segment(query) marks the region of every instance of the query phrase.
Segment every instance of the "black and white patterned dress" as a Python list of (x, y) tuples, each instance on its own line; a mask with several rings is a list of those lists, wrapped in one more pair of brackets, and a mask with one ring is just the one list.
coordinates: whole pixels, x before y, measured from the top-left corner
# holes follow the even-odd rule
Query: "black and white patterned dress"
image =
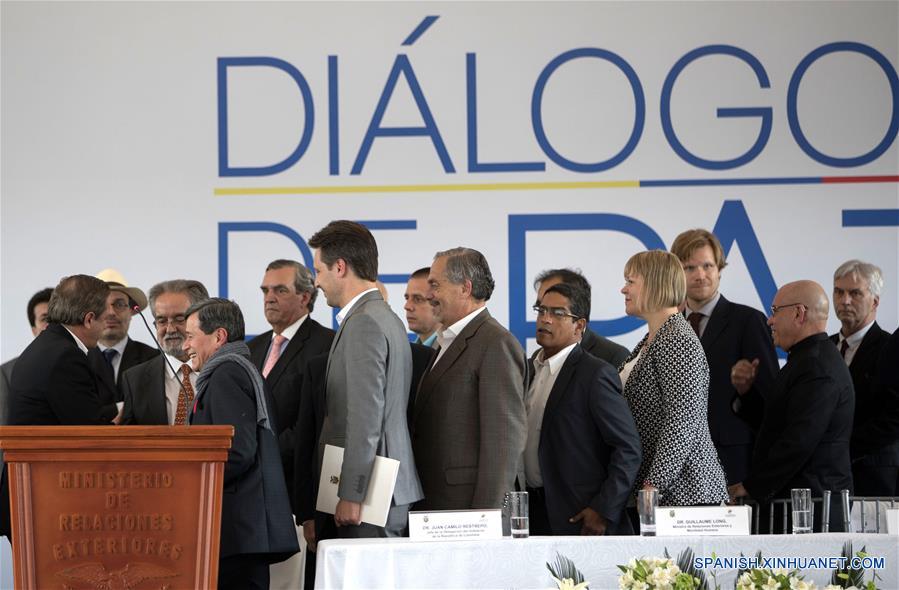
[[(641, 438), (643, 459), (636, 481), (636, 489), (641, 489), (646, 481), (660, 490), (660, 505), (677, 506), (718, 503), (728, 498), (725, 476), (712, 441), (707, 421), (709, 370), (705, 354), (696, 335), (681, 313), (675, 313), (662, 324), (653, 340), (640, 356), (623, 387), (623, 393), (631, 409)], [(647, 339), (647, 334), (630, 354), (625, 364), (638, 355)]]

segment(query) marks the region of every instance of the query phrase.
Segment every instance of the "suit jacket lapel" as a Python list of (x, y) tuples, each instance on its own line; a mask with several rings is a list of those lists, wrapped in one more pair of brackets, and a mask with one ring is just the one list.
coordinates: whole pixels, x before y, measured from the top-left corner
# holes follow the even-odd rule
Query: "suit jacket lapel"
[(146, 378), (143, 391), (147, 392), (146, 399), (148, 406), (148, 414), (156, 419), (161, 424), (168, 424), (168, 417), (166, 403), (166, 391), (165, 384), (166, 374), (169, 370), (161, 354), (153, 364), (153, 368), (145, 373)]
[[(272, 338), (273, 331), (270, 330), (256, 337), (260, 341), (260, 345), (251, 348), (251, 362), (261, 371), (264, 366), (265, 361)], [(262, 341), (268, 344), (265, 346), (261, 345)]]
[(555, 381), (548, 397), (544, 412), (540, 436), (540, 443), (542, 444), (544, 434), (550, 426), (555, 415), (555, 411), (570, 389), (570, 383), (583, 353), (580, 346), (576, 346), (569, 354), (562, 367)]
[[(854, 367), (856, 371), (860, 370), (860, 365), (867, 357), (879, 336), (881, 329), (875, 321), (868, 330), (855, 353), (849, 367), (851, 373)], [(839, 336), (837, 335), (836, 343), (839, 344)], [(855, 364), (858, 359), (859, 365)]]
[(345, 326), (351, 317), (360, 310), (365, 302), (372, 300), (379, 300), (384, 301), (379, 291), (371, 291), (362, 296), (353, 306), (347, 315), (343, 319), (339, 326), (334, 338), (329, 352), (328, 361), (326, 366), (325, 379), (325, 388), (327, 388), (327, 381), (330, 370), (330, 366), (333, 354), (337, 347)]
[(434, 360), (422, 379), (416, 399), (413, 413), (416, 417), (432, 394), (436, 384), (444, 374), (455, 362), (467, 347), (467, 341), (476, 334), (481, 325), (491, 317), (488, 310), (484, 309), (470, 321), (438, 360)]
[(731, 308), (730, 302), (722, 295), (721, 295), (709, 318), (702, 336), (701, 341), (704, 349), (708, 351), (727, 326)]

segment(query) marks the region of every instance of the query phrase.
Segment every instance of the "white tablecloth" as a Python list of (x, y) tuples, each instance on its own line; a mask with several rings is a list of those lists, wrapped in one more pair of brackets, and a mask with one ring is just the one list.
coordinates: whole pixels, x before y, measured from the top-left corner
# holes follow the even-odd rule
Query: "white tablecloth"
[[(899, 536), (832, 533), (808, 535), (761, 535), (738, 537), (538, 537), (481, 541), (418, 542), (407, 539), (369, 539), (324, 541), (320, 543), (315, 588), (320, 589), (349, 588), (358, 589), (381, 588), (436, 589), (460, 588), (489, 589), (555, 588), (545, 563), (554, 560), (557, 552), (573, 560), (594, 590), (617, 588), (618, 564), (625, 564), (632, 556), (661, 556), (666, 548), (673, 559), (685, 548), (692, 548), (697, 557), (710, 557), (713, 552), (720, 557), (754, 556), (760, 549), (764, 557), (839, 557), (845, 542), (852, 539), (854, 552), (864, 547), (871, 556), (885, 558), (885, 569), (877, 573), (882, 577), (877, 586), (883, 589), (899, 589)], [(806, 570), (806, 579), (822, 587), (828, 583), (833, 570)], [(724, 589), (732, 589), (737, 570), (719, 570), (717, 580)]]

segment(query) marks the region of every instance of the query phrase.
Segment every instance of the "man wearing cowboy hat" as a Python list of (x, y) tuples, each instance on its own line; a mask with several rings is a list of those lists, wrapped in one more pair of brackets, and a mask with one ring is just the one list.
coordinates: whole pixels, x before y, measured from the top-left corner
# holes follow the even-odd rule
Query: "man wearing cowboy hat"
[(143, 291), (135, 287), (129, 287), (123, 276), (114, 269), (106, 269), (97, 274), (97, 278), (105, 281), (110, 290), (105, 311), (99, 318), (102, 327), (102, 331), (96, 347), (89, 351), (89, 358), (92, 368), (97, 376), (101, 402), (105, 407), (124, 401), (120, 390), (121, 376), (127, 369), (154, 358), (160, 354), (157, 349), (129, 338), (128, 333), (132, 316), (147, 307), (147, 299)]

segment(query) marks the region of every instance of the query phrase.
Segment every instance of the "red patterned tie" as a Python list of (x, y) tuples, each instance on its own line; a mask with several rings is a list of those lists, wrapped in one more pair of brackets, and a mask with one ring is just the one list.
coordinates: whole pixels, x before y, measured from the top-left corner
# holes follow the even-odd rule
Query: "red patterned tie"
[(186, 363), (181, 366), (182, 379), (181, 383), (182, 386), (179, 392), (174, 425), (185, 425), (186, 421), (188, 408), (194, 397), (194, 391), (190, 379), (191, 367)]
[(696, 312), (691, 312), (687, 318), (694, 331), (699, 338), (700, 335), (700, 323), (703, 317), (703, 314)]

